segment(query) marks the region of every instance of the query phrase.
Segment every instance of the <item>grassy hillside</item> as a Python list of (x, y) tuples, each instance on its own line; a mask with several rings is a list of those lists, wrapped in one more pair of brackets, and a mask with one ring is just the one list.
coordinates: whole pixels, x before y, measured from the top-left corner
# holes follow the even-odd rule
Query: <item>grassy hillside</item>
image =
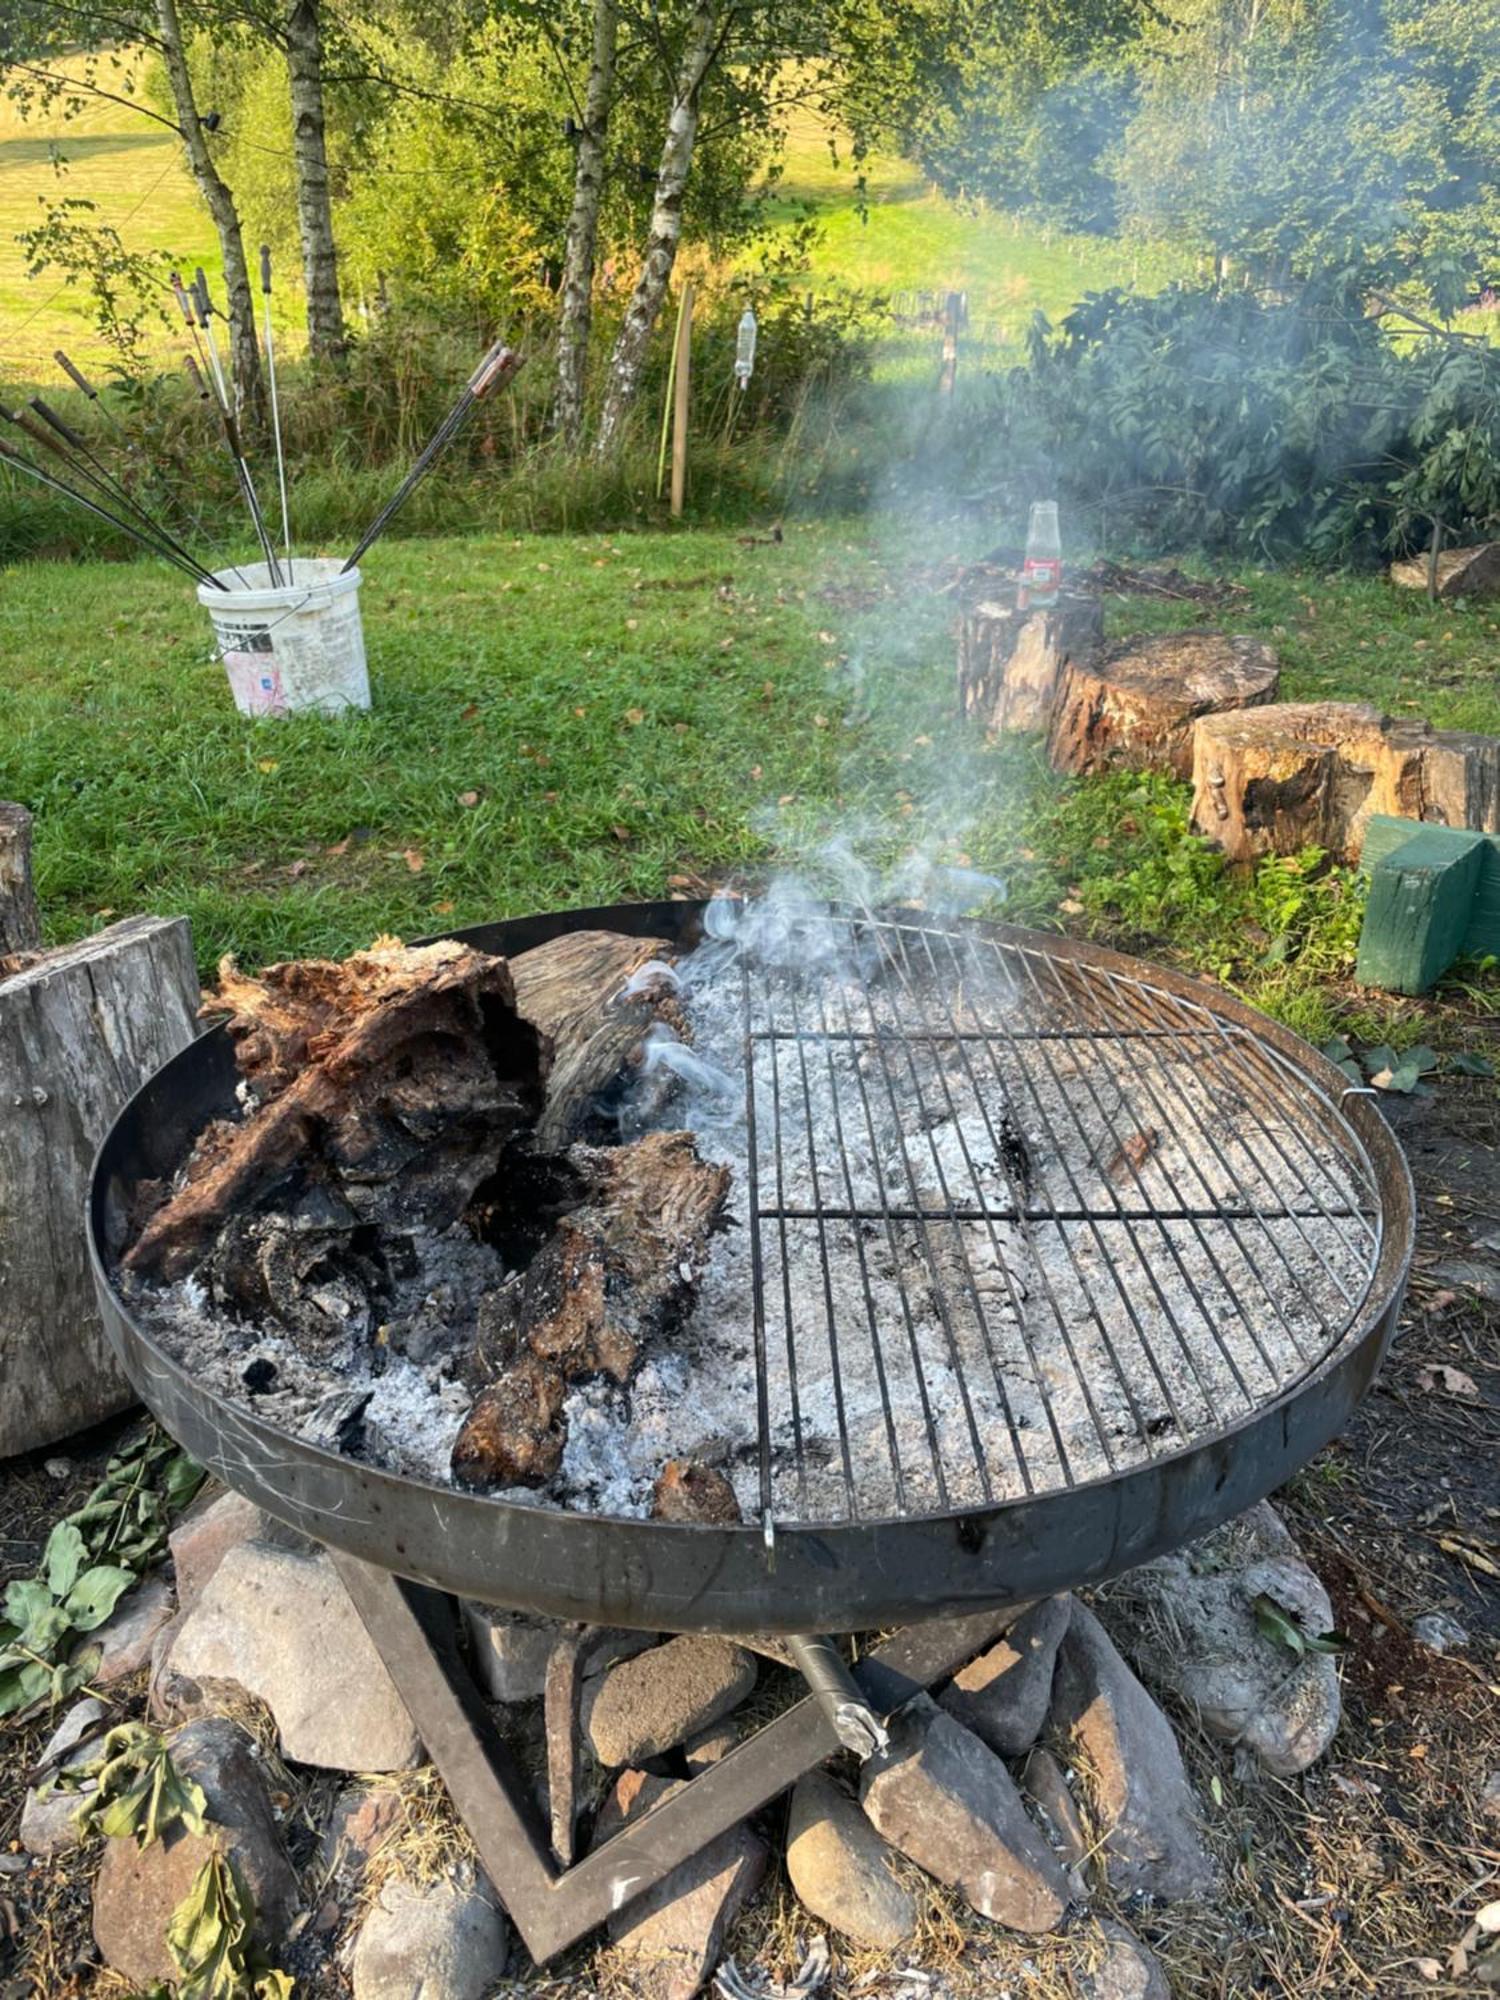
[[(116, 227), (128, 250), (164, 253), (184, 263), (216, 269), (216, 242), (173, 133), (127, 106), (96, 100), (75, 117), (66, 117), (62, 108), (23, 120), (11, 99), (0, 95), (0, 382), (37, 373), (50, 379), (52, 349), (63, 344), (78, 360), (102, 358), (93, 334), (87, 301), (55, 271), (31, 280), (17, 235), (42, 220), (46, 204), (67, 198), (93, 203), (93, 220)], [(125, 97), (138, 78), (139, 65), (100, 73), (99, 84)]]

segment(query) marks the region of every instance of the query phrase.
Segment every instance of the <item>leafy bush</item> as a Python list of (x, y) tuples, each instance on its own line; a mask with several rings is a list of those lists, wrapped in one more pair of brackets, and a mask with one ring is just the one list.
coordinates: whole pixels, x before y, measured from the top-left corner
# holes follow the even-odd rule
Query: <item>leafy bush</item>
[(1007, 464), (1017, 495), (1055, 488), (1102, 541), (1126, 536), (1139, 546), (1273, 558), (1289, 551), (1324, 559), (1371, 558), (1427, 545), (1436, 522), (1448, 542), (1482, 538), (1500, 521), (1500, 354), (1481, 339), (1439, 334), (1392, 337), (1384, 323), (1339, 288), (1310, 288), (1293, 300), (1177, 285), (1150, 299), (1115, 291), (1087, 295), (1055, 333), (1040, 317), (1030, 336), (1027, 362), (998, 380), (992, 428), (982, 442), (987, 459)]

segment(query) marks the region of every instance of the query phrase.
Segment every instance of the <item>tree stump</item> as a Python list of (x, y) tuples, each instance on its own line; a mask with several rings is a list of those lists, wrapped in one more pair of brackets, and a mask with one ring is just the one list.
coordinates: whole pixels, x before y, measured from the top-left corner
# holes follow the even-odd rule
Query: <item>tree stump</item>
[(1272, 705), (1200, 718), (1193, 727), (1193, 825), (1218, 843), (1233, 860), (1249, 860), (1268, 853), (1287, 854), (1315, 844), (1341, 859), (1356, 859), (1370, 812), (1381, 809), (1374, 796), (1377, 771), (1391, 784), (1400, 784), (1399, 755), (1388, 746), (1380, 713), (1368, 705), (1324, 702)]
[(1279, 675), (1275, 650), (1257, 639), (1197, 630), (1137, 637), (1114, 645), (1099, 658), (1073, 661), (1066, 669), (1052, 714), (1048, 745), (1049, 761), (1056, 770), (1082, 775), (1118, 768), (1164, 771), (1185, 779), (1191, 777), (1193, 723), (1202, 715), (1248, 708), (1274, 701)]
[(1097, 597), (1064, 591), (1053, 609), (1031, 610), (994, 600), (977, 601), (961, 613), (958, 637), (958, 689), (961, 712), (977, 719), (988, 735), (1047, 729), (1062, 674), (1071, 661), (1089, 659), (1103, 643), (1103, 609)]
[(1393, 816), (1479, 832), (1500, 833), (1500, 737), (1461, 731), (1435, 730), (1423, 721), (1389, 725), (1386, 731), (1387, 755), (1385, 766), (1377, 776), (1377, 799), (1373, 809)]
[(134, 1394), (113, 1359), (97, 1314), (85, 1246), (84, 1213), (94, 1148), (130, 1094), (197, 1033), (198, 982), (187, 921), (137, 918), (39, 958), (0, 982), (0, 1383), (0, 1458), (52, 1442), (129, 1405)]
[(39, 915), (33, 891), (31, 873), (31, 843), (32, 815), (19, 805), (0, 803), (0, 971), (6, 960), (40, 950), (42, 940)]
[[(1490, 595), (1500, 588), (1500, 543), (1492, 542), (1475, 547), (1455, 548), (1440, 551), (1436, 563), (1436, 597), (1449, 600), (1467, 595)], [(1390, 580), (1399, 587), (1427, 592), (1432, 580), (1431, 556), (1424, 554), (1390, 565)]]

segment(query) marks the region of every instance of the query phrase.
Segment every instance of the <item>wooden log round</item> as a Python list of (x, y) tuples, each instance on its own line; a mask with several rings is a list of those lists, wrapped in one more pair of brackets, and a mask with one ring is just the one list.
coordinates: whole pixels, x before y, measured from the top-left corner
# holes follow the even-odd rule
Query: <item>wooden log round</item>
[(113, 1359), (97, 1314), (85, 1246), (84, 1213), (92, 1156), (105, 1131), (134, 1090), (196, 1036), (199, 987), (187, 921), (138, 917), (50, 954), (0, 982), (0, 1384), (0, 1458), (50, 1443), (130, 1405), (134, 1394)]
[(41, 950), (42, 937), (40, 919), (32, 882), (32, 816), (25, 808), (13, 803), (0, 803), (0, 965), (7, 959)]
[(1193, 725), (1193, 825), (1218, 843), (1233, 860), (1250, 860), (1269, 853), (1288, 854), (1313, 844), (1344, 860), (1356, 858), (1374, 801), (1375, 777), (1389, 756), (1380, 713), (1368, 705), (1324, 702), (1271, 705), (1202, 717)]
[(1014, 603), (991, 598), (975, 602), (961, 612), (958, 633), (958, 689), (960, 712), (977, 720), (987, 735), (1047, 729), (1063, 672), (1072, 661), (1090, 658), (1103, 643), (1103, 612), (1098, 597), (1064, 590), (1056, 607), (1044, 610), (1018, 609)]
[(1391, 724), (1386, 731), (1386, 756), (1378, 773), (1372, 810), (1394, 816), (1479, 832), (1500, 833), (1500, 737), (1461, 731), (1436, 730), (1424, 721)]
[(1097, 658), (1072, 661), (1063, 676), (1049, 729), (1048, 756), (1054, 769), (1080, 775), (1120, 768), (1163, 771), (1186, 779), (1192, 774), (1194, 721), (1205, 714), (1245, 709), (1274, 701), (1279, 675), (1275, 650), (1258, 639), (1199, 630), (1139, 636), (1117, 643)]

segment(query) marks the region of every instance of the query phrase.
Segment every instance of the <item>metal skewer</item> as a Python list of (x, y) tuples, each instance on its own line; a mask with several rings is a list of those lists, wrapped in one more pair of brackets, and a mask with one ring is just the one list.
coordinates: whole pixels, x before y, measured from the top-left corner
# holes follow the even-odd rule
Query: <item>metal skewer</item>
[(405, 479), (370, 525), (340, 572), (347, 574), (382, 533), (444, 449), (459, 432), (477, 404), (513, 375), (521, 364), (521, 357), (500, 340), (492, 347), (474, 371), (458, 399), (417, 458)]
[[(129, 510), (158, 541), (191, 566), (204, 581), (216, 580), (166, 528), (139, 505), (122, 483), (116, 479), (79, 434), (40, 397), (33, 397), (30, 407), (74, 456), (68, 467), (75, 477), (82, 477), (114, 505)], [(28, 435), (37, 435), (28, 429)]]
[(152, 553), (160, 556), (198, 581), (200, 573), (135, 527), (64, 481), (46, 473), (0, 441), (0, 463), (33, 479), (49, 489), (67, 497)]
[(205, 335), (221, 423), (231, 456), (235, 464), (241, 489), (265, 557), (272, 587), (281, 588), (284, 582), (249, 470), (220, 358), (212, 323), (212, 307), (205, 274), (200, 267), (195, 273), (193, 295), (196, 300), (198, 323)]
[(99, 391), (74, 363), (64, 351), (60, 349), (54, 351), (54, 359), (95, 409), (99, 411), (124, 440), (132, 455), (139, 455), (139, 449), (113, 411), (102, 401)]
[(282, 536), (289, 580), (294, 582), (285, 463), (279, 408), (271, 303), (272, 279), (270, 246), (262, 244), (260, 252), (260, 269), (264, 308), (266, 350), (282, 522)]

